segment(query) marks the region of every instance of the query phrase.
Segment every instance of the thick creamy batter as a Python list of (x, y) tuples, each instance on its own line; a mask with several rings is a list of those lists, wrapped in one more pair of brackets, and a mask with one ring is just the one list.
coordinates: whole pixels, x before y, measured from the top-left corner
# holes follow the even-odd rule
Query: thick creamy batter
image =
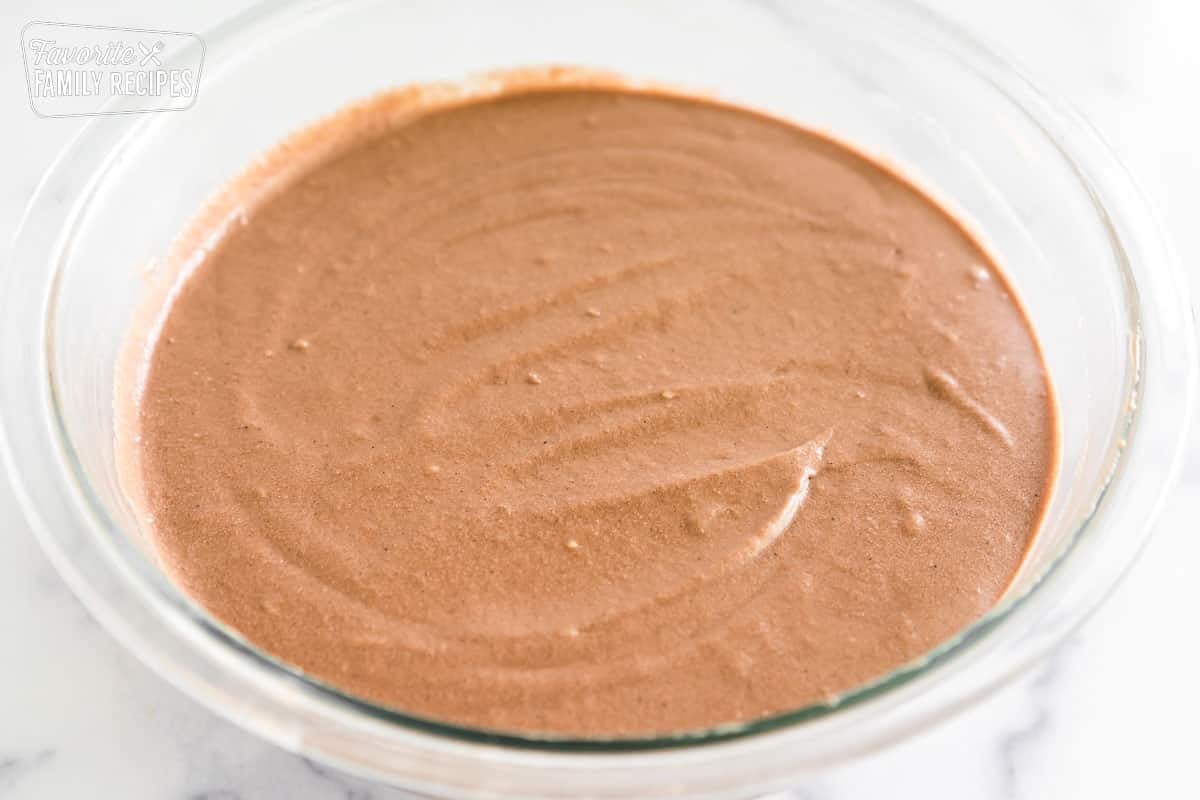
[(157, 548), (168, 571), (200, 604), (263, 650), (338, 688), (416, 714), (495, 729), (582, 735), (648, 734), (758, 718), (821, 700), (880, 676), (948, 638), (993, 605), (1016, 571), (1040, 517), (1054, 464), (1055, 420), (1045, 371), (1027, 320), (981, 248), (941, 209), (894, 175), (838, 144), (762, 115), (697, 99), (620, 89), (541, 87), (440, 106), (380, 126), (386, 99), (324, 122), (325, 131), (377, 128), (354, 143), (305, 162), (303, 146), (293, 145), (291, 173), (223, 231), (179, 289), (163, 320), (141, 389), (136, 459)]

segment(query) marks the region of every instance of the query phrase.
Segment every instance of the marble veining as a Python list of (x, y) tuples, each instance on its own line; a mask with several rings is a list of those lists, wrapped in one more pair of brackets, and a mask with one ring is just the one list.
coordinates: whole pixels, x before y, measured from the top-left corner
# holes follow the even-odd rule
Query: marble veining
[(53, 758), (55, 750), (51, 748), (45, 748), (28, 755), (0, 755), (0, 787), (15, 785), (21, 778), (23, 774), (38, 769)]
[(1003, 798), (1018, 798), (1022, 796), (1024, 770), (1026, 755), (1042, 746), (1053, 724), (1053, 692), (1073, 651), (1078, 645), (1074, 638), (1062, 645), (1052, 658), (1048, 659), (1027, 682), (1027, 693), (1030, 715), (1025, 721), (1015, 726), (999, 738), (998, 752), (1002, 769)]

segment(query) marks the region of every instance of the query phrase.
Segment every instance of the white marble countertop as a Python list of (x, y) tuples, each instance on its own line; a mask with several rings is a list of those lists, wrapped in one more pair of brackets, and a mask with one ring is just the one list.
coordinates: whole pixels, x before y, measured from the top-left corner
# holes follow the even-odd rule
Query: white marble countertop
[[(1194, 432), (1183, 476), (1141, 561), (1103, 609), (1036, 671), (968, 712), (904, 744), (811, 781), (788, 796), (808, 799), (881, 797), (1100, 798), (1200, 796), (1200, 627), (1195, 624), (1200, 563), (1200, 432)], [(403, 793), (337, 773), (268, 745), (199, 707), (124, 651), (86, 613), (46, 561), (0, 479), (0, 800), (79, 798), (346, 798), (352, 800), (407, 797)], [(1012, 0), (1005, 2), (930, 0), (933, 5), (1025, 63), (1085, 111), (1126, 162), (1159, 210), (1198, 291), (1200, 287), (1200, 91), (1199, 3), (1167, 0)], [(177, 0), (9, 0), (0, 11), (0, 223), (0, 239), (8, 242), (39, 175), (79, 126), (76, 120), (35, 118), (27, 107), (18, 42), (18, 28), (31, 19), (202, 31), (245, 5), (241, 0), (213, 0), (191, 4)]]

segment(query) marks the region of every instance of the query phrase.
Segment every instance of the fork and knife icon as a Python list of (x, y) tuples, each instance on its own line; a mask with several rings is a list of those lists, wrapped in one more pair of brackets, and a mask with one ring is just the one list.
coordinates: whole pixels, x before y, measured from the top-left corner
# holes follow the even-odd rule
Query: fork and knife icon
[(164, 41), (158, 40), (151, 48), (142, 42), (138, 42), (138, 48), (142, 55), (139, 66), (145, 66), (152, 61), (155, 66), (161, 67), (162, 63), (158, 56), (165, 48)]

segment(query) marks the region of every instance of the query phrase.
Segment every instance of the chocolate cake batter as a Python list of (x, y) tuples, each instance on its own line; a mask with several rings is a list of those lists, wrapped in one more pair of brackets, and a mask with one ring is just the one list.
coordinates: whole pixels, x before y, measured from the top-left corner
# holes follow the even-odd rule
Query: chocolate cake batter
[(987, 255), (944, 211), (895, 175), (839, 144), (766, 116), (700, 99), (616, 87), (528, 87), (396, 113), (396, 98), (378, 100), (322, 124), (344, 142), (333, 150), (292, 142), (275, 181), (203, 249), (163, 316), (139, 393), (137, 461), (141, 495), (164, 566), (192, 597), (256, 646), (343, 691), (419, 715), (493, 729), (573, 735), (642, 735), (749, 720), (829, 698), (914, 659), (980, 616), (1007, 588), (1038, 525), (1055, 462), (1055, 421), (1046, 372), (1028, 322)]

